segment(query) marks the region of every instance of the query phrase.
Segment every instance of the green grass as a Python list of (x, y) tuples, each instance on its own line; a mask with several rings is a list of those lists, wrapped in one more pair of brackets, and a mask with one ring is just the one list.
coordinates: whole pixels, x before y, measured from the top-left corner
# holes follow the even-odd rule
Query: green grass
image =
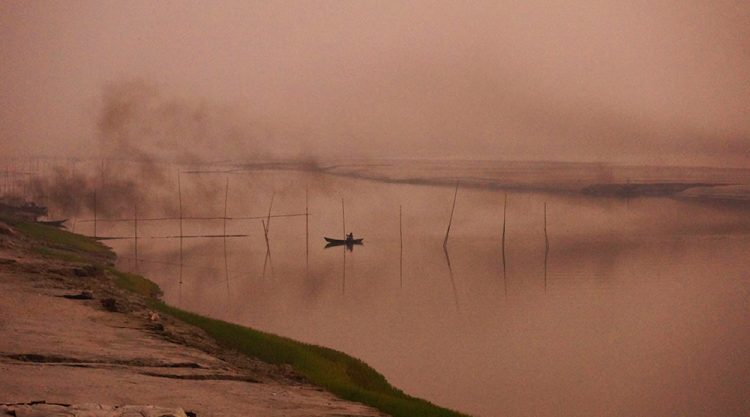
[(83, 255), (79, 254), (69, 251), (57, 248), (53, 248), (46, 246), (36, 246), (31, 250), (38, 254), (48, 258), (53, 258), (67, 262), (78, 263), (87, 263), (90, 259)]
[(424, 400), (409, 396), (390, 385), (384, 377), (362, 361), (332, 349), (311, 345), (230, 323), (205, 317), (170, 306), (158, 301), (153, 301), (153, 307), (204, 330), (222, 346), (273, 364), (288, 364), (313, 383), (322, 387), (342, 398), (363, 403), (378, 409), (395, 417), (419, 417), (426, 416), (449, 417), (466, 416), (457, 412), (436, 406)]
[(34, 246), (34, 251), (40, 255), (52, 257), (66, 261), (78, 262), (107, 261), (112, 261), (115, 256), (111, 250), (94, 239), (89, 237), (76, 234), (61, 229), (30, 221), (22, 220), (8, 216), (0, 216), (0, 220), (4, 221), (22, 234), (40, 244)]
[(150, 300), (156, 299), (162, 295), (162, 291), (157, 284), (139, 275), (120, 271), (114, 268), (106, 268), (115, 278), (115, 284), (122, 288), (140, 295)]

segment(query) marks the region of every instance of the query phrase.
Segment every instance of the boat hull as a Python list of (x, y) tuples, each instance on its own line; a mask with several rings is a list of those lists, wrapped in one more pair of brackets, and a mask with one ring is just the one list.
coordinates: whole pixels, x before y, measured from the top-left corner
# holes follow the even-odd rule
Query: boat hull
[(61, 220), (39, 220), (37, 221), (38, 223), (53, 227), (59, 228), (63, 228), (64, 224), (67, 220), (68, 219), (65, 219)]
[(336, 245), (353, 244), (362, 244), (363, 240), (362, 238), (358, 239), (346, 240), (348, 239), (337, 239), (325, 237), (324, 238), (327, 243)]

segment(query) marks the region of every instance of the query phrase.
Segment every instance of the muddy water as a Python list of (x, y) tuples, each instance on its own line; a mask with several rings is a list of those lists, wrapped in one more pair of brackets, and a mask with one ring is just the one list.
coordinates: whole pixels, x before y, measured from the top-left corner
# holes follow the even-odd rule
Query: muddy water
[[(178, 222), (139, 222), (138, 270), (159, 283), (168, 302), (197, 312), (305, 341), (332, 347), (363, 359), (408, 393), (477, 416), (730, 416), (749, 415), (750, 351), (750, 209), (663, 198), (607, 199), (574, 194), (507, 193), (505, 255), (502, 241), (504, 192), (460, 188), (446, 254), (442, 246), (454, 192), (452, 187), (399, 185), (325, 176), (310, 178), (297, 173), (257, 172), (229, 175), (228, 217), (266, 216), (273, 195), (273, 215), (310, 212), (307, 244), (305, 217), (271, 217), (269, 229), (270, 257), (260, 219), (228, 220), (226, 232), (245, 236), (222, 238), (184, 238), (181, 269), (178, 240), (147, 237), (179, 234)], [(224, 216), (224, 173), (187, 176), (183, 182), (184, 216)], [(347, 231), (366, 240), (348, 253), (342, 247), (325, 249), (323, 236), (342, 236), (342, 197)], [(184, 220), (185, 235), (222, 234), (223, 220)], [(108, 241), (121, 255), (121, 267), (135, 269), (132, 240)], [(99, 235), (132, 235), (133, 224), (99, 224)], [(546, 203), (549, 250), (545, 253), (544, 208)], [(209, 200), (201, 196), (204, 189), (219, 189)]]

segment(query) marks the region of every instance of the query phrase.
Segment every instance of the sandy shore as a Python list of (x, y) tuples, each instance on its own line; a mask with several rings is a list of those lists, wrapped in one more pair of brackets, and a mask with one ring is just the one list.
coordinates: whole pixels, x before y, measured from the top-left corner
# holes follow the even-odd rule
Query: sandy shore
[[(78, 404), (90, 403), (115, 405), (144, 404), (181, 409), (199, 416), (383, 416), (381, 412), (356, 403), (344, 401), (304, 381), (288, 367), (271, 365), (222, 350), (200, 330), (168, 317), (160, 316), (150, 311), (139, 297), (116, 287), (106, 271), (39, 255), (33, 251), (34, 242), (21, 237), (5, 224), (0, 225), (0, 405), (44, 401), (49, 403)], [(91, 292), (93, 299), (73, 299), (64, 297), (79, 294), (83, 291)]]

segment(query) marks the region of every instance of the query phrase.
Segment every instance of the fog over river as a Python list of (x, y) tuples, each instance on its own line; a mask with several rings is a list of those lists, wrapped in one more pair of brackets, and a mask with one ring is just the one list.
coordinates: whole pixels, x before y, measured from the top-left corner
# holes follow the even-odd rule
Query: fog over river
[[(369, 363), (405, 392), (477, 416), (644, 416), (735, 416), (750, 412), (745, 387), (750, 386), (750, 257), (750, 209), (744, 200), (697, 197), (695, 190), (716, 188), (704, 185), (668, 196), (591, 195), (571, 190), (599, 183), (602, 167), (576, 165), (577, 179), (545, 176), (529, 165), (480, 162), (445, 164), (412, 162), (372, 163), (330, 164), (329, 173), (255, 164), (180, 169), (184, 236), (226, 235), (230, 237), (185, 237), (181, 256), (179, 239), (152, 238), (179, 235), (179, 220), (139, 221), (137, 266), (132, 239), (105, 241), (117, 250), (122, 268), (136, 270), (159, 283), (168, 302), (207, 315), (343, 351)], [(673, 183), (676, 174), (694, 183), (747, 181), (746, 170), (661, 170), (622, 168), (605, 169), (607, 179), (628, 176), (620, 185)], [(97, 235), (132, 237), (134, 222), (106, 222), (99, 217)], [(344, 220), (347, 231), (365, 239), (363, 246), (325, 248), (324, 236), (342, 238)], [(503, 189), (511, 179), (516, 183), (569, 184), (557, 190)], [(362, 179), (378, 170), (392, 173), (389, 181)], [(138, 218), (157, 217), (159, 209), (142, 205)], [(443, 247), (455, 192), (456, 202), (449, 238)], [(91, 233), (91, 222), (80, 219), (76, 230)], [(476, 184), (477, 175), (496, 185)], [(264, 233), (270, 207), (267, 246)], [(157, 197), (176, 201), (175, 195)]]

